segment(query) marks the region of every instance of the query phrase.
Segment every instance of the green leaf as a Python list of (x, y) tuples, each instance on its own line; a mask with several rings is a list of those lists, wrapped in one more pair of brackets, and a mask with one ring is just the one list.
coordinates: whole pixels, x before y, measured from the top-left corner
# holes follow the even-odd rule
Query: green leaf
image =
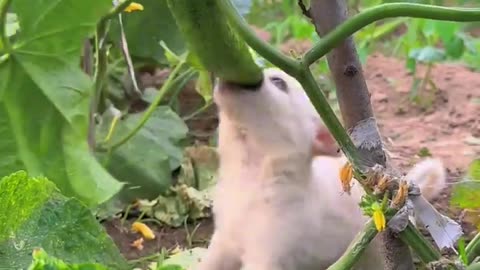
[(476, 159), (470, 166), (465, 180), (458, 183), (454, 187), (451, 202), (455, 205), (461, 208), (480, 208), (480, 159)]
[(155, 99), (158, 94), (158, 89), (152, 87), (148, 87), (143, 90), (142, 100), (143, 100), (151, 104), (152, 103), (153, 103)]
[(406, 67), (411, 73), (415, 73), (416, 71), (416, 60), (412, 58), (408, 58), (406, 62)]
[(417, 61), (429, 63), (437, 62), (441, 61), (445, 59), (445, 52), (441, 50), (434, 47), (429, 46), (418, 49), (415, 49), (411, 50), (409, 54), (409, 58), (415, 59)]
[(426, 38), (431, 40), (436, 38), (438, 34), (437, 33), (435, 22), (436, 21), (430, 20), (421, 19), (423, 22), (422, 32)]
[(456, 59), (460, 58), (463, 54), (465, 50), (465, 44), (463, 39), (458, 37), (455, 37), (445, 42), (445, 46), (446, 52), (448, 56), (453, 58)]
[[(0, 203), (3, 213), (0, 217), (0, 269), (24, 269), (30, 265), (33, 249), (41, 248), (53, 256), (61, 258), (69, 263), (100, 263), (114, 269), (128, 269), (126, 262), (112, 240), (98, 223), (87, 207), (75, 198), (67, 198), (60, 193), (53, 183), (42, 177), (36, 178), (29, 178), (26, 172), (20, 171), (3, 178), (0, 182)], [(37, 254), (39, 260), (43, 257)]]
[(54, 257), (50, 256), (42, 249), (36, 249), (33, 254), (34, 260), (30, 266), (29, 266), (28, 270), (108, 270), (106, 267), (99, 264), (89, 264), (91, 263), (83, 264), (68, 264), (61, 260)]
[(101, 0), (68, 1), (64, 0), (46, 1), (12, 0), (12, 10), (17, 15), (21, 30), (17, 34), (9, 58), (0, 67), (0, 151), (2, 155), (0, 170), (0, 175), (5, 175), (17, 170), (24, 169), (34, 176), (43, 175), (53, 180), (63, 193), (69, 196), (75, 196), (91, 206), (106, 201), (121, 189), (122, 185), (104, 170), (91, 153), (86, 141), (88, 121), (89, 101), (93, 82), (79, 69), (79, 62), (83, 41), (94, 32), (96, 25), (100, 18), (111, 9), (111, 0)]
[[(185, 52), (186, 48), (185, 44), (181, 35), (167, 5), (166, 0), (135, 0), (144, 6), (144, 10), (140, 12), (123, 13), (122, 16), (125, 32), (131, 56), (134, 58), (155, 62), (162, 65), (167, 65), (169, 64), (165, 56), (165, 51), (160, 44), (161, 41), (165, 42), (175, 55), (180, 55)], [(113, 20), (110, 33), (112, 38), (118, 46), (120, 42), (120, 28), (118, 20)]]
[(456, 35), (459, 30), (459, 24), (454, 22), (442, 21), (432, 21), (434, 25), (435, 31), (440, 37), (443, 43), (444, 42), (445, 43), (451, 40), (456, 37)]
[[(124, 144), (111, 153), (104, 154), (98, 153), (110, 173), (127, 184), (121, 195), (124, 199), (129, 200), (140, 198), (153, 199), (166, 190), (171, 186), (171, 172), (179, 167), (183, 156), (182, 142), (187, 136), (188, 128), (181, 118), (167, 106), (159, 106), (137, 134)], [(138, 124), (144, 113), (128, 114), (125, 119), (119, 121), (110, 141), (115, 143), (131, 132)], [(113, 115), (105, 114), (98, 129), (98, 138), (105, 138), (111, 123)]]

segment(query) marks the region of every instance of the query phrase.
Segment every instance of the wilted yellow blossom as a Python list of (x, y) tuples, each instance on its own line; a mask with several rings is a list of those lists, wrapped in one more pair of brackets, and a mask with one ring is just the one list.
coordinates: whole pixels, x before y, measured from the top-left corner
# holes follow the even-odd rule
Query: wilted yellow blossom
[(351, 183), (353, 176), (353, 170), (352, 165), (348, 162), (346, 162), (344, 166), (343, 165), (340, 171), (340, 178), (343, 190), (345, 192), (349, 194), (350, 194), (351, 187)]
[(376, 194), (382, 194), (387, 190), (388, 186), (388, 179), (386, 175), (383, 175), (379, 180), (375, 187), (375, 190), (374, 190)]
[(392, 201), (391, 207), (397, 209), (403, 206), (405, 202), (408, 195), (408, 183), (404, 180), (403, 180), (399, 183), (399, 187), (398, 191)]
[(151, 240), (151, 239), (155, 239), (155, 235), (151, 229), (145, 224), (140, 222), (134, 222), (132, 225), (132, 231), (141, 233), (145, 238)]
[(127, 7), (126, 7), (124, 11), (127, 12), (140, 11), (144, 10), (143, 4), (142, 6), (141, 4), (134, 2), (133, 2)]

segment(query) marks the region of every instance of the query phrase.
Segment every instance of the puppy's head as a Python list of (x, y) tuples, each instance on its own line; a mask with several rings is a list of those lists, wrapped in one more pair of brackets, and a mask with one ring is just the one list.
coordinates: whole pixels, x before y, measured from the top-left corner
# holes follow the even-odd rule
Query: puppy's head
[(281, 70), (274, 68), (264, 69), (264, 77), (260, 86), (253, 88), (242, 87), (223, 82), (219, 82), (215, 87), (214, 98), (219, 110), (220, 118), (220, 138), (223, 133), (231, 133), (233, 128), (240, 133), (245, 142), (266, 154), (274, 152), (288, 153), (292, 151), (315, 155), (336, 155), (336, 144), (330, 133), (323, 124), (318, 114), (298, 81)]

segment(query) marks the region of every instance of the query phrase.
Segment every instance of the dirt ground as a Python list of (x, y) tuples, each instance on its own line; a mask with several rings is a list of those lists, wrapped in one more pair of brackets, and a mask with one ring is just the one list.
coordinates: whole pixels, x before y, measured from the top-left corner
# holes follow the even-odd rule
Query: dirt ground
[[(423, 148), (428, 149), (432, 156), (442, 159), (448, 169), (449, 183), (455, 183), (472, 160), (480, 155), (480, 145), (471, 138), (480, 138), (480, 74), (472, 72), (466, 68), (459, 65), (449, 64), (438, 65), (433, 69), (432, 76), (438, 90), (433, 96), (432, 106), (425, 110), (412, 104), (408, 97), (413, 78), (406, 70), (404, 61), (377, 54), (370, 56), (364, 69), (371, 96), (372, 103), (379, 126), (391, 156), (392, 162), (404, 170), (408, 170), (413, 162), (419, 159), (418, 152)], [(130, 245), (138, 236), (128, 232), (129, 225), (122, 229), (118, 221), (105, 222), (105, 227), (128, 259), (133, 259), (157, 253), (163, 248), (172, 249), (178, 245), (186, 247), (189, 242), (194, 246), (205, 245), (212, 231), (212, 220), (203, 220), (196, 231), (195, 224), (190, 225), (189, 230), (168, 228), (152, 224), (156, 236), (155, 240), (144, 242), (144, 250), (138, 250)], [(214, 107), (187, 123), (198, 140), (204, 142), (215, 129), (217, 123)], [(461, 212), (449, 206), (449, 197), (451, 190), (450, 185), (434, 203), (442, 213), (459, 220)], [(198, 108), (202, 99), (191, 90), (182, 94), (182, 110), (188, 114), (188, 108)], [(466, 223), (462, 223), (469, 238), (474, 234), (474, 227)], [(426, 69), (421, 67), (420, 74)]]

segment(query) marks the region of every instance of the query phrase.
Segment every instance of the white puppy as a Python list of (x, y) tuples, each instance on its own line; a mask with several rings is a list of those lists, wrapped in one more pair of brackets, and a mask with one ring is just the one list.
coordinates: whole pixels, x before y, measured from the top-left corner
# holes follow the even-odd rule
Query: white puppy
[[(324, 156), (334, 152), (335, 144), (299, 83), (293, 78), (278, 69), (265, 69), (262, 85), (253, 89), (220, 83), (216, 86), (214, 97), (219, 109), (219, 141), (220, 167), (213, 208), (215, 223), (215, 231), (206, 255), (196, 268), (200, 270), (316, 270), (325, 269), (340, 257), (367, 219), (360, 211), (358, 204), (363, 191), (356, 184), (352, 190), (352, 195), (342, 194), (338, 171), (345, 161), (344, 157)], [(356, 269), (383, 270), (383, 261), (373, 242), (371, 247), (366, 250)], [(437, 178), (430, 179), (429, 183), (442, 183), (444, 175), (436, 173)], [(432, 166), (425, 166), (421, 174), (428, 174)]]

